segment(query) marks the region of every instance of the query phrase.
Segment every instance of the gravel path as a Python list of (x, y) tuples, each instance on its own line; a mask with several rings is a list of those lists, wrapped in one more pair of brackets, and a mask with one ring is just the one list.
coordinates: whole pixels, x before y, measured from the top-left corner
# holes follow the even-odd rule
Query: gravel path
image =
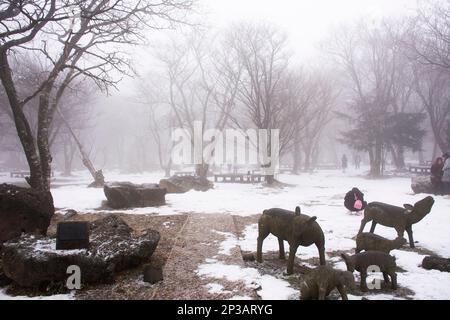
[[(231, 282), (224, 279), (214, 279), (198, 276), (197, 271), (199, 266), (208, 262), (230, 264), (241, 267), (245, 267), (239, 247), (233, 245), (233, 239), (237, 238), (235, 224), (231, 215), (218, 214), (214, 215), (190, 214), (179, 234), (164, 268), (164, 280), (155, 291), (153, 297), (155, 299), (225, 299), (235, 297), (245, 297), (257, 298), (254, 289), (249, 288), (239, 281)], [(231, 245), (221, 249), (221, 244), (225, 240), (231, 241)], [(211, 290), (210, 282), (216, 287), (221, 288), (219, 293)]]

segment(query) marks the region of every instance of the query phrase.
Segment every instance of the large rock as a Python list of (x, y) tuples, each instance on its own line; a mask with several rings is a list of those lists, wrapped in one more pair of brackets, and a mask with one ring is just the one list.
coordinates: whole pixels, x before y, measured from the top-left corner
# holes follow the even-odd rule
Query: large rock
[(162, 188), (157, 184), (135, 184), (128, 182), (112, 182), (110, 183), (106, 183), (104, 187), (104, 192), (107, 199), (108, 206), (114, 209), (131, 208), (140, 207), (159, 206), (165, 204), (165, 199), (166, 189)]
[(7, 184), (0, 184), (0, 247), (3, 242), (19, 237), (23, 233), (28, 233), (46, 235), (46, 233), (55, 210), (52, 196), (50, 192), (39, 192), (33, 189), (27, 188), (23, 188)]
[(421, 193), (434, 194), (442, 194), (442, 190), (437, 190), (437, 187), (432, 184), (431, 179), (429, 176), (416, 176), (412, 178), (411, 187), (413, 191), (417, 194)]
[(81, 284), (107, 283), (113, 281), (115, 272), (135, 267), (148, 261), (156, 248), (160, 238), (159, 232), (151, 230), (139, 237), (132, 236), (131, 229), (125, 222), (114, 214), (105, 218), (95, 221), (91, 225), (91, 240), (89, 249), (75, 250), (56, 250), (56, 239), (47, 237), (25, 235), (17, 239), (5, 243), (2, 251), (3, 269), (5, 275), (19, 285), (25, 287), (40, 287), (52, 283), (65, 282), (68, 277), (67, 268), (71, 265), (76, 265), (81, 268)]
[(187, 192), (191, 190), (202, 191), (206, 191), (213, 188), (213, 183), (210, 181), (208, 179), (196, 176), (173, 176), (168, 179), (164, 179), (160, 180), (159, 185), (167, 190), (167, 193), (183, 193)]
[(422, 267), (425, 269), (430, 270), (438, 270), (444, 272), (450, 272), (450, 259), (443, 258), (435, 256), (428, 256), (423, 259), (422, 263)]

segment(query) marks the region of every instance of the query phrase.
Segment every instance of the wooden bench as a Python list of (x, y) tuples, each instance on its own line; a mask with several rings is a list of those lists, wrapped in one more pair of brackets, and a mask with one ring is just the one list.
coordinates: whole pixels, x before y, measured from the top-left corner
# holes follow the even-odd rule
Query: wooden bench
[(409, 166), (409, 172), (416, 174), (423, 175), (429, 175), (431, 174), (431, 170), (430, 166), (425, 166), (422, 165), (418, 166)]
[(337, 170), (341, 168), (337, 165), (333, 164), (319, 164), (321, 165), (317, 165), (316, 164), (315, 169), (320, 170)]
[(214, 177), (214, 181), (216, 182), (229, 183), (243, 183), (241, 184), (250, 183), (257, 183), (264, 182), (265, 180), (265, 175), (261, 174), (234, 174), (230, 173), (228, 174), (215, 174)]
[(174, 175), (177, 176), (181, 177), (188, 176), (194, 176), (195, 174), (195, 172), (187, 171), (177, 171), (179, 172), (175, 172)]
[(10, 177), (13, 178), (25, 178), (26, 176), (30, 176), (30, 172), (22, 171), (13, 171), (15, 172), (10, 172)]
[[(14, 172), (10, 172), (10, 177), (13, 178), (24, 178), (31, 175), (29, 171), (12, 171)], [(51, 171), (51, 177), (54, 177), (54, 171)]]
[(289, 166), (283, 166), (285, 165), (281, 166), (280, 165), (278, 172), (281, 174), (288, 173), (292, 173), (293, 171), (293, 167)]

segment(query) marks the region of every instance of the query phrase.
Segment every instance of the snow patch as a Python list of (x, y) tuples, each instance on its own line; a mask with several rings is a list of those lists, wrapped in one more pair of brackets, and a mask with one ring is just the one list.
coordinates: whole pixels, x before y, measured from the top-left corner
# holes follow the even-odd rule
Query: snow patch
[(212, 264), (203, 264), (198, 267), (196, 273), (200, 276), (218, 279), (224, 279), (231, 282), (237, 282), (239, 281), (244, 282), (247, 287), (253, 289), (257, 290), (257, 294), (264, 300), (283, 300), (294, 299), (298, 297), (299, 293), (298, 291), (290, 287), (288, 282), (274, 277), (270, 275), (261, 275), (257, 269), (251, 268), (245, 268), (235, 265), (228, 265), (221, 263), (216, 263)]

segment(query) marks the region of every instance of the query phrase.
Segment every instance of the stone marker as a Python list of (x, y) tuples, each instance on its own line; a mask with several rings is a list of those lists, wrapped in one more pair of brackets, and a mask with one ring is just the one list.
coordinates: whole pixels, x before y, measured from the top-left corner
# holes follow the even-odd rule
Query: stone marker
[(83, 222), (80, 221), (76, 222), (62, 222), (58, 223), (57, 228), (56, 246), (56, 250), (64, 250), (85, 249), (89, 249), (89, 226), (88, 222)]
[(144, 282), (147, 282), (153, 284), (159, 282), (163, 280), (163, 271), (161, 267), (153, 267), (149, 265), (145, 265), (143, 273), (144, 277)]

